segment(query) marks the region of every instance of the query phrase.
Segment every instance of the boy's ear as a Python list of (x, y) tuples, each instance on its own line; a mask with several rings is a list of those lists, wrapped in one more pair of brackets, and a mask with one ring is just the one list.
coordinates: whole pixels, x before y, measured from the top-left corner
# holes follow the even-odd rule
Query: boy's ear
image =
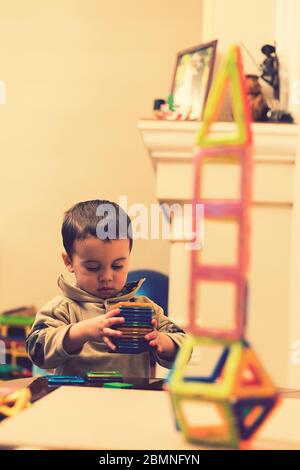
[(62, 251), (62, 255), (63, 261), (68, 270), (72, 273), (74, 273), (73, 265), (72, 261), (67, 253), (63, 252)]

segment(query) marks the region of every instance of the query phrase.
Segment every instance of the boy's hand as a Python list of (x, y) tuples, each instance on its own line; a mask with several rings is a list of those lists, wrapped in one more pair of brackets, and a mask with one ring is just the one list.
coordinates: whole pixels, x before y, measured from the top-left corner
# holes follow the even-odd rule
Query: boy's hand
[(98, 341), (101, 337), (103, 341), (110, 349), (115, 349), (116, 347), (109, 338), (112, 337), (119, 337), (123, 334), (121, 332), (112, 328), (125, 322), (124, 317), (116, 317), (121, 311), (117, 308), (109, 310), (105, 315), (103, 315), (84, 321), (88, 340), (93, 340)]
[(145, 338), (149, 343), (149, 345), (155, 348), (160, 355), (166, 359), (173, 360), (175, 356), (177, 351), (177, 347), (176, 345), (169, 336), (157, 330), (158, 323), (156, 319), (152, 319), (151, 323), (153, 328), (153, 331), (147, 334)]
[(152, 319), (151, 323), (153, 328), (153, 331), (152, 331), (145, 336), (145, 338), (149, 343), (149, 345), (155, 348), (156, 348), (157, 352), (159, 353), (163, 352), (162, 335), (164, 335), (158, 331), (157, 328), (158, 324), (156, 319)]
[(125, 320), (124, 317), (115, 317), (119, 314), (120, 310), (116, 308), (113, 308), (104, 315), (100, 315), (90, 319), (81, 321), (73, 325), (68, 331), (64, 339), (64, 348), (69, 353), (73, 353), (79, 349), (88, 341), (98, 341), (101, 339), (110, 349), (114, 350), (116, 347), (110, 339), (110, 337), (118, 337), (122, 335), (121, 332), (112, 328), (115, 325), (119, 325), (123, 324)]

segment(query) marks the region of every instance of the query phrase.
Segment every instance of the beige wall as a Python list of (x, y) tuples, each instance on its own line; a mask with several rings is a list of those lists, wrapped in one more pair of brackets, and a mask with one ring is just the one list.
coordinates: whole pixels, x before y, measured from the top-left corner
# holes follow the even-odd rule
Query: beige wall
[[(245, 0), (204, 0), (203, 31), (203, 40), (218, 39), (218, 60), (224, 54), (232, 43), (243, 44), (242, 50), (243, 62), (245, 73), (259, 74), (257, 67), (246, 51), (245, 48), (249, 51), (257, 64), (261, 64), (265, 57), (261, 52), (261, 47), (265, 44), (273, 44), (276, 39), (276, 14), (277, 0), (253, 0), (249, 2)], [(267, 97), (272, 97), (272, 91), (270, 87), (262, 82), (265, 93)]]
[[(203, 37), (208, 36), (219, 39), (219, 50), (224, 51), (233, 42), (243, 42), (256, 61), (260, 62), (264, 57), (260, 51), (262, 45), (269, 43), (273, 44), (276, 39), (276, 10), (277, 0), (252, 0), (250, 3), (245, 0), (204, 0), (205, 10), (205, 14), (203, 28)], [(245, 69), (248, 73), (257, 73), (257, 69), (247, 54), (243, 57)]]
[[(120, 194), (128, 196), (130, 204), (136, 202), (150, 204), (155, 202), (155, 175), (136, 127), (138, 118), (151, 115), (152, 99), (168, 94), (177, 50), (201, 43), (201, 0), (126, 0), (63, 0), (0, 0), (0, 79), (5, 80), (7, 88), (7, 103), (0, 106), (0, 154), (1, 164), (0, 209), (1, 213), (0, 284), (1, 288), (0, 309), (10, 308), (22, 304), (34, 303), (39, 307), (56, 293), (56, 277), (62, 272), (60, 228), (63, 211), (77, 201), (93, 198), (109, 198), (117, 201)], [(144, 267), (168, 272), (169, 246), (167, 241), (136, 242), (131, 268)]]

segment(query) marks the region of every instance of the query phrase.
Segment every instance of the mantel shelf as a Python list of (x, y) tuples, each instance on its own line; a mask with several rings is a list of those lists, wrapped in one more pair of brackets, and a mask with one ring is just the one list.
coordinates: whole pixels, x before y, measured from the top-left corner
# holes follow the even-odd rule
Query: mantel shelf
[[(138, 129), (140, 130), (143, 140), (155, 167), (158, 161), (175, 160), (191, 160), (193, 157), (193, 152), (195, 137), (201, 122), (191, 121), (173, 121), (146, 119), (142, 119), (138, 121)], [(293, 163), (295, 160), (298, 132), (298, 126), (293, 124), (254, 123), (252, 125), (254, 140), (254, 160), (259, 161), (289, 162)], [(214, 131), (216, 135), (229, 134), (234, 132), (234, 123), (230, 122), (221, 122), (214, 125)]]

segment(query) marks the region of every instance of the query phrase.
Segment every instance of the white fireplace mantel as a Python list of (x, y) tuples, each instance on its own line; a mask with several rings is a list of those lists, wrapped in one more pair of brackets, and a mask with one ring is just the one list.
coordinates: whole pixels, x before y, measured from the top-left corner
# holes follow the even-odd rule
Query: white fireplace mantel
[[(138, 126), (156, 172), (156, 197), (161, 202), (180, 201), (185, 202), (191, 200), (192, 196), (193, 166), (193, 149), (196, 135), (200, 122), (149, 120), (139, 120)], [(255, 174), (253, 204), (259, 204), (291, 206), (293, 197), (292, 174), (296, 156), (298, 126), (285, 124), (253, 124), (254, 146), (254, 170)], [(218, 134), (231, 134), (234, 130), (234, 124), (227, 122), (215, 124), (214, 131)]]
[[(190, 121), (177, 121), (155, 120), (146, 119), (138, 121), (138, 127), (153, 163), (155, 167), (158, 162), (171, 159), (178, 160), (191, 160), (193, 157), (193, 149), (196, 133), (200, 126), (200, 122)], [(257, 161), (270, 160), (292, 162), (295, 160), (297, 141), (298, 129), (297, 125), (283, 124), (256, 123), (252, 125), (254, 137), (255, 153), (255, 158)], [(217, 134), (229, 134), (234, 132), (234, 124), (230, 122), (216, 123), (214, 130)]]
[[(300, 165), (297, 159), (298, 135), (298, 126), (286, 124), (257, 124), (252, 125), (254, 145), (253, 193), (251, 215), (251, 263), (249, 275), (249, 314), (247, 336), (278, 385), (300, 387), (300, 367), (291, 369), (291, 338), (297, 338), (298, 313), (295, 307), (298, 293), (297, 278), (293, 279), (293, 266), (300, 265), (300, 242), (295, 244), (295, 202), (300, 209), (300, 201), (295, 201), (300, 196), (299, 183), (294, 179)], [(156, 196), (160, 203), (185, 203), (192, 200), (193, 186), (193, 149), (199, 122), (164, 121), (145, 119), (138, 122), (139, 129), (153, 165), (156, 177)], [(170, 243), (169, 292), (169, 313), (176, 322), (183, 326), (187, 324), (188, 304), (189, 253), (185, 250), (183, 240), (173, 238)], [(234, 124), (226, 122), (216, 124), (214, 131), (218, 134), (230, 134), (234, 129)], [(210, 175), (208, 186), (220, 188), (223, 183), (223, 172), (215, 177)], [(215, 253), (222, 253), (222, 240), (214, 246)], [(300, 267), (298, 271), (300, 280)]]

